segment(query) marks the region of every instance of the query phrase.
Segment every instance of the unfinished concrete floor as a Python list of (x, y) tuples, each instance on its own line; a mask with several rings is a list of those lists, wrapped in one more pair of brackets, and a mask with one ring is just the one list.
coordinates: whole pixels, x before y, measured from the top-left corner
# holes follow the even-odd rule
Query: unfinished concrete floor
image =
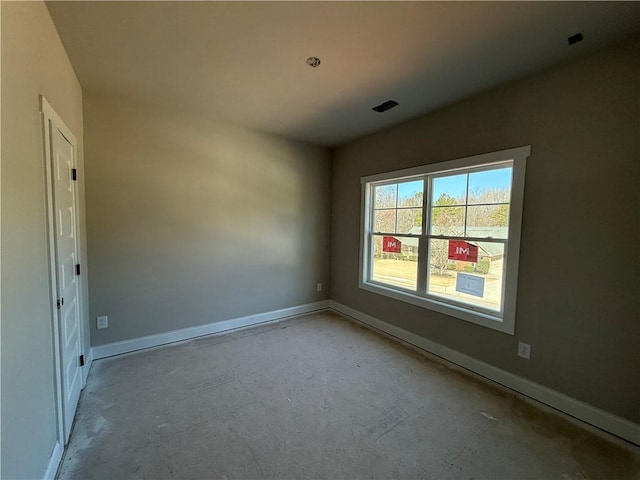
[(75, 426), (59, 475), (59, 479), (107, 479), (308, 478), (547, 479), (640, 478), (640, 448), (593, 433), (549, 411), (423, 355), (329, 311), (293, 318), (283, 322), (95, 362), (79, 405)]

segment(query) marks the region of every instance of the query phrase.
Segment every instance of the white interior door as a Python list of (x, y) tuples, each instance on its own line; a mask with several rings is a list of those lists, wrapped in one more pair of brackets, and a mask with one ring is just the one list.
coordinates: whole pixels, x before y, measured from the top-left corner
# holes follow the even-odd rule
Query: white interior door
[(64, 444), (68, 441), (83, 382), (82, 370), (80, 360), (81, 351), (80, 298), (80, 290), (76, 267), (78, 263), (78, 249), (76, 215), (75, 153), (74, 147), (54, 124), (50, 121), (51, 156), (51, 175), (53, 199), (53, 214), (55, 250), (55, 264), (57, 299), (57, 318), (61, 376), (60, 374), (64, 433)]

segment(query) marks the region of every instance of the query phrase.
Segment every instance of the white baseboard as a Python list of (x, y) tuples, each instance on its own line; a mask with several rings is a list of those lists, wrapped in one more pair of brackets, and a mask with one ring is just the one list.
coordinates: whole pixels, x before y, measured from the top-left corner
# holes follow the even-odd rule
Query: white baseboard
[(92, 359), (98, 359), (121, 354), (133, 352), (139, 350), (191, 339), (203, 336), (279, 320), (292, 316), (329, 308), (330, 300), (326, 300), (307, 304), (253, 315), (176, 330), (98, 346), (92, 348)]
[(63, 451), (64, 451), (60, 443), (56, 442), (46, 470), (44, 476), (44, 480), (54, 480), (59, 466), (62, 459)]
[(339, 303), (331, 300), (330, 307), (336, 311), (351, 317), (368, 326), (381, 331), (464, 368), (524, 395), (554, 408), (562, 412), (640, 446), (640, 425), (614, 415), (603, 410), (521, 377), (493, 366), (383, 321)]

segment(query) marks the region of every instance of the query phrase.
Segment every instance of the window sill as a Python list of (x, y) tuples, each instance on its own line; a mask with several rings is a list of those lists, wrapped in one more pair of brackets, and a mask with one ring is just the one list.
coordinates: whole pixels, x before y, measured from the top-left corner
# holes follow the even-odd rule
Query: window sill
[(430, 310), (445, 314), (452, 317), (463, 320), (511, 335), (514, 335), (514, 322), (507, 319), (481, 312), (476, 312), (432, 299), (415, 295), (410, 292), (384, 286), (379, 284), (368, 282), (360, 282), (359, 287), (364, 290), (391, 298), (406, 303)]

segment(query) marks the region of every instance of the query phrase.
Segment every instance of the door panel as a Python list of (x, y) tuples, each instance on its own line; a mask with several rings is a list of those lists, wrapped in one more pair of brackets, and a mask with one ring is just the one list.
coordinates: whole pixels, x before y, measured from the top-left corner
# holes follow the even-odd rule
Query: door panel
[(67, 289), (74, 280), (74, 275), (75, 255), (69, 255), (67, 258), (63, 259), (63, 262), (60, 266), (60, 289), (63, 291)]
[(59, 228), (58, 234), (61, 239), (66, 239), (70, 241), (75, 241), (74, 226), (74, 211), (73, 206), (65, 209), (58, 212), (59, 220), (58, 218)]
[(75, 337), (77, 334), (77, 324), (75, 320), (76, 310), (75, 305), (73, 305), (67, 309), (62, 319), (62, 332), (64, 345), (68, 348), (74, 348)]

